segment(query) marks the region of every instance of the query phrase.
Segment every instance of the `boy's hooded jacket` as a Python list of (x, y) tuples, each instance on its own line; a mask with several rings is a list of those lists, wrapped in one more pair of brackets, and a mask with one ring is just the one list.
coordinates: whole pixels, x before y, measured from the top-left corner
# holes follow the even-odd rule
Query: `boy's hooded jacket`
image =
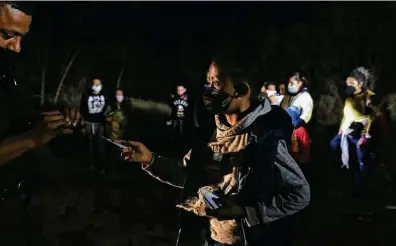
[[(191, 196), (196, 196), (198, 189), (206, 185), (213, 185), (212, 175), (207, 163), (218, 161), (218, 171), (221, 177), (230, 173), (233, 165), (230, 161), (235, 156), (244, 156), (238, 164), (233, 166), (237, 168), (238, 185), (237, 192), (247, 215), (241, 222), (244, 231), (245, 241), (249, 246), (262, 245), (275, 245), (268, 242), (274, 238), (268, 234), (273, 232), (271, 228), (272, 223), (301, 210), (307, 206), (310, 200), (310, 188), (298, 165), (288, 152), (288, 146), (294, 128), (286, 111), (277, 106), (271, 106), (267, 99), (256, 107), (252, 107), (246, 115), (234, 126), (228, 126), (222, 116), (216, 116), (216, 122), (217, 128), (212, 137), (200, 135), (193, 144), (191, 151), (186, 155), (183, 161), (179, 161), (161, 158), (157, 158), (154, 164), (144, 169), (151, 175), (161, 181), (176, 187), (183, 189), (182, 201)], [(198, 217), (194, 215), (182, 213), (178, 244), (193, 234), (199, 234), (204, 227), (208, 227), (208, 219), (204, 217)], [(194, 217), (196, 223), (191, 222)]]

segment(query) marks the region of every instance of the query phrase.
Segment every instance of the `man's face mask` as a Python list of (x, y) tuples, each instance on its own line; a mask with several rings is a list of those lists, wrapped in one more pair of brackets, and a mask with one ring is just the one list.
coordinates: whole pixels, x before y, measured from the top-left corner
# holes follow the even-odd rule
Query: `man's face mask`
[(211, 112), (215, 114), (221, 114), (227, 111), (227, 110), (231, 103), (234, 96), (217, 89), (216, 88), (207, 86), (204, 93), (203, 98), (204, 103), (206, 108)]
[(93, 85), (92, 88), (93, 91), (97, 93), (101, 91), (102, 87), (101, 85)]
[(16, 77), (14, 72), (17, 58), (17, 53), (4, 49), (0, 49), (0, 90), (5, 93), (12, 91), (16, 88), (17, 84)]

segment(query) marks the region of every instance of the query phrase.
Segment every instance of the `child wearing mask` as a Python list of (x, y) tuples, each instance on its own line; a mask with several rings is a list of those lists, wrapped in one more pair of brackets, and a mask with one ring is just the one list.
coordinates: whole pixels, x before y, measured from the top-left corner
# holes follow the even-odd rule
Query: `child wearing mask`
[(308, 91), (307, 86), (308, 82), (306, 78), (300, 75), (300, 73), (296, 73), (289, 79), (288, 90), (288, 94), (282, 99), (281, 105), (289, 114), (291, 116), (293, 125), (295, 129), (293, 133), (292, 140), (292, 146), (291, 151), (292, 156), (296, 159), (299, 164), (304, 164), (308, 162), (310, 158), (310, 150), (311, 142), (306, 128), (306, 124), (308, 124), (312, 116), (313, 108), (313, 101), (311, 96)]
[[(127, 115), (128, 109), (126, 106), (126, 101), (124, 97), (124, 93), (122, 89), (118, 88), (115, 92), (113, 101), (107, 106), (105, 113), (106, 129), (106, 137), (114, 141), (118, 140), (122, 140), (126, 138), (125, 133), (128, 121)], [(119, 151), (115, 146), (111, 144), (107, 144), (106, 147), (107, 160), (106, 164), (106, 172), (116, 172), (120, 168)]]
[(102, 81), (99, 79), (92, 79), (92, 91), (89, 92), (83, 95), (81, 99), (80, 111), (85, 121), (86, 131), (87, 139), (88, 137), (90, 155), (92, 155), (93, 163), (92, 168), (100, 172), (104, 172), (104, 158), (102, 158), (102, 154), (104, 151), (104, 141), (102, 137), (104, 136), (104, 114), (106, 106), (107, 100), (102, 91)]
[(124, 93), (122, 89), (116, 89), (114, 97), (114, 101), (107, 107), (105, 112), (106, 128), (106, 134), (107, 138), (114, 140), (122, 140), (124, 137), (125, 130), (127, 123), (127, 117), (125, 113), (125, 108)]

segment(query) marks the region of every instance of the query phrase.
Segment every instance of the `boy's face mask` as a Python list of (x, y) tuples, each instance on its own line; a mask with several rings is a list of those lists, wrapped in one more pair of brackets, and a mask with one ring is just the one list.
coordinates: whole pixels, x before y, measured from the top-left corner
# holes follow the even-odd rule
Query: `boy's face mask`
[(102, 86), (100, 85), (94, 85), (93, 87), (92, 85), (92, 90), (97, 93), (101, 91), (102, 90)]
[(227, 111), (235, 95), (230, 95), (227, 93), (217, 89), (213, 87), (206, 87), (206, 89), (203, 96), (203, 100), (206, 108), (211, 112), (215, 114), (222, 114)]

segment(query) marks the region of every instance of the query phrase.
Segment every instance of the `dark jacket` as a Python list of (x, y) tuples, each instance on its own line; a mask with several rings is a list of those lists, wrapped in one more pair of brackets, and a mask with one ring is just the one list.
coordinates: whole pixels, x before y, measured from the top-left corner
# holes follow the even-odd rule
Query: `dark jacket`
[[(276, 233), (272, 229), (278, 226), (280, 219), (293, 214), (305, 208), (310, 200), (310, 188), (298, 165), (288, 152), (288, 147), (293, 129), (290, 118), (284, 110), (277, 106), (271, 106), (267, 99), (260, 106), (264, 112), (253, 121), (244, 131), (253, 133), (258, 138), (252, 138), (251, 142), (245, 150), (243, 161), (238, 166), (238, 195), (246, 211), (247, 217), (242, 220), (247, 243), (251, 246), (260, 245), (279, 245), (275, 242), (269, 242), (275, 238), (269, 235)], [(206, 158), (213, 158), (213, 154), (207, 146), (208, 137), (200, 136), (201, 138), (194, 143), (190, 156), (185, 158), (187, 164), (184, 168), (181, 161), (163, 159), (157, 157), (157, 161), (146, 169), (150, 174), (161, 181), (179, 188), (183, 188), (183, 199), (196, 195), (198, 189), (204, 185), (208, 185), (207, 174), (203, 166)], [(182, 220), (180, 232), (189, 232), (189, 227), (196, 229), (198, 223), (191, 223), (191, 216), (183, 216), (190, 219), (186, 222)], [(228, 174), (230, 166), (225, 166), (223, 174)], [(207, 218), (198, 218), (203, 222)]]
[(97, 123), (103, 123), (104, 121), (104, 114), (106, 109), (107, 103), (107, 98), (101, 93), (97, 94), (93, 94), (92, 92), (83, 94), (81, 99), (80, 110), (80, 111), (83, 117), (86, 122)]
[(191, 120), (193, 111), (193, 106), (188, 94), (186, 94), (182, 96), (175, 95), (177, 96), (172, 95), (169, 100), (169, 106), (170, 106), (172, 110), (171, 115), (171, 120), (181, 119), (186, 120)]

